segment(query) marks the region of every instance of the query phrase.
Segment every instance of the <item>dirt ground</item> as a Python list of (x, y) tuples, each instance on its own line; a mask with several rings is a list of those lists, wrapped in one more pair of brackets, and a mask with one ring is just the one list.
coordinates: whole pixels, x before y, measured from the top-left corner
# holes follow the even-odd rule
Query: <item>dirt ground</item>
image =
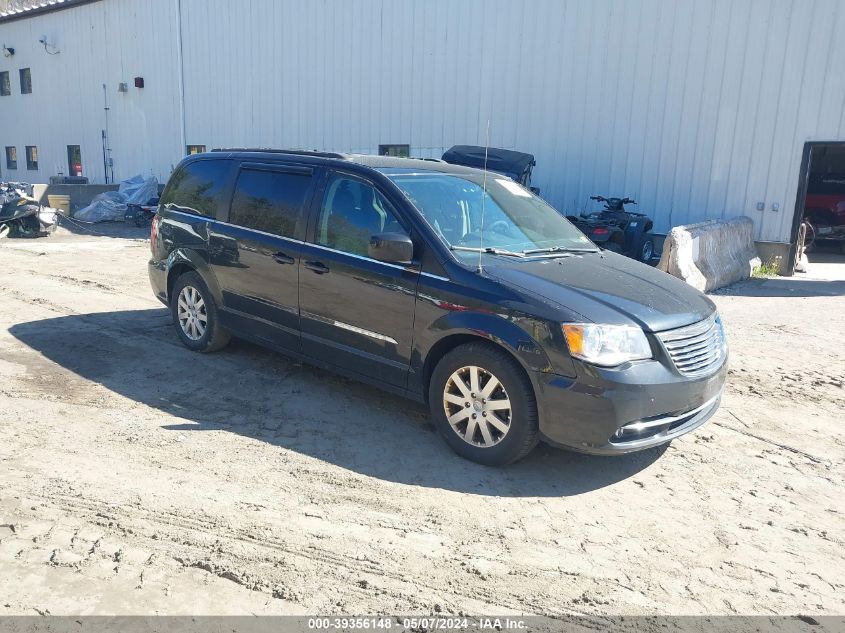
[(583, 456), (542, 446), (520, 464), (500, 470), (477, 466), (454, 456), (432, 430), (421, 407), (242, 342), (214, 355), (195, 355), (180, 345), (165, 309), (153, 298), (146, 276), (146, 231), (102, 226), (108, 237), (60, 232), (46, 239), (0, 241), (0, 614), (302, 614), (519, 613), (561, 616), (576, 614), (845, 614), (845, 435), (845, 263), (812, 263), (810, 274), (795, 279), (751, 280), (713, 295), (724, 318), (731, 348), (731, 377), (721, 410), (707, 425), (661, 449), (613, 459)]

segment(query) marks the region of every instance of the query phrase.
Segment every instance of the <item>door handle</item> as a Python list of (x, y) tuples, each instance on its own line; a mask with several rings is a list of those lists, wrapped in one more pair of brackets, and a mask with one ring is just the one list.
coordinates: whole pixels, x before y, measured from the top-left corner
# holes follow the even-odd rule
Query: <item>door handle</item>
[(329, 268), (321, 262), (315, 261), (305, 261), (305, 267), (313, 271), (318, 274), (324, 274), (329, 272)]
[(281, 252), (277, 252), (272, 255), (272, 257), (275, 261), (280, 264), (295, 264), (295, 259)]

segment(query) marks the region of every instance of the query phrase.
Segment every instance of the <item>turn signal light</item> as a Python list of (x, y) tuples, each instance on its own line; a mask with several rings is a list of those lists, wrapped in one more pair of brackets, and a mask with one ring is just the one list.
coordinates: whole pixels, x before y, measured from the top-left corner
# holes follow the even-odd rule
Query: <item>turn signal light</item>
[(564, 325), (563, 330), (570, 352), (575, 355), (579, 355), (583, 353), (584, 333), (583, 327), (579, 325)]

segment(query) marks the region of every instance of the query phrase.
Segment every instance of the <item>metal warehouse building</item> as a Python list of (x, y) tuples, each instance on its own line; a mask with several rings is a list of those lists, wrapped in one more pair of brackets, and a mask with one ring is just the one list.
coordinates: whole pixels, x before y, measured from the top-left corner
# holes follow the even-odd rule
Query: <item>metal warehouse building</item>
[(451, 144), (484, 144), (489, 120), (490, 145), (535, 153), (534, 183), (548, 201), (569, 214), (588, 208), (589, 194), (630, 195), (654, 218), (657, 231), (708, 218), (747, 215), (754, 220), (757, 240), (786, 244), (792, 242), (814, 142), (845, 141), (845, 1), (836, 0), (67, 0), (0, 17), (0, 149), (5, 151), (0, 168), (3, 178), (45, 183), (51, 175), (83, 173), (92, 183), (150, 173), (163, 181), (188, 150), (219, 147), (289, 147), (367, 153), (409, 151), (412, 156), (439, 157)]

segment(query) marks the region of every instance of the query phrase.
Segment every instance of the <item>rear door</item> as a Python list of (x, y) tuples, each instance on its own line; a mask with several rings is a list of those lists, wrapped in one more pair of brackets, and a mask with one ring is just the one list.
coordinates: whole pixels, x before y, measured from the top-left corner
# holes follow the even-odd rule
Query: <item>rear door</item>
[(223, 300), (221, 318), (230, 328), (285, 350), (297, 353), (301, 351), (300, 339), (298, 289), (299, 261), (307, 217), (307, 210), (314, 188), (315, 170), (307, 166), (252, 163), (242, 163), (238, 173), (233, 192), (228, 221), (214, 223), (209, 233), (209, 258), (221, 289)]
[(325, 184), (321, 201), (316, 206), (309, 239), (303, 246), (300, 273), (300, 306), (303, 353), (316, 359), (391, 385), (405, 388), (412, 346), (415, 296), (420, 267), (380, 262), (368, 256), (368, 247), (371, 235), (383, 232), (409, 232), (389, 201), (371, 182), (351, 174), (330, 172)]

